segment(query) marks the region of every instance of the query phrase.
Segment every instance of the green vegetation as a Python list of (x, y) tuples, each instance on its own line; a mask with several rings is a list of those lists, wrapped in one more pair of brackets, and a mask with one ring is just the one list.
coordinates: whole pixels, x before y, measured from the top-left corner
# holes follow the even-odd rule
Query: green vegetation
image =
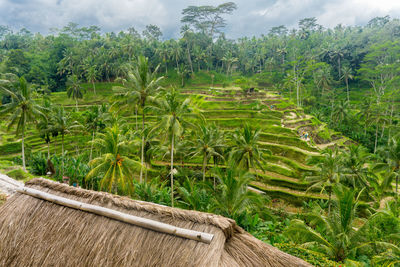
[(0, 36), (0, 119), (0, 171), (19, 180), (48, 175), (50, 179), (93, 190), (101, 190), (161, 204), (219, 214), (235, 219), (238, 224), (262, 240), (318, 266), (396, 266), (400, 257), (398, 187), (400, 175), (400, 86), (400, 44), (398, 40), (399, 20), (386, 17), (375, 18), (364, 27), (346, 27), (339, 25), (333, 29), (324, 29), (312, 18), (301, 19), (298, 29), (290, 31), (284, 26), (273, 27), (267, 35), (230, 41), (221, 34), (225, 24), (224, 15), (228, 15), (237, 8), (233, 2), (213, 7), (189, 7), (183, 10), (181, 37), (177, 40), (161, 40), (162, 31), (155, 25), (148, 25), (142, 36), (132, 27), (126, 32), (101, 34), (98, 27), (82, 28), (73, 23), (47, 36), (8, 31)]

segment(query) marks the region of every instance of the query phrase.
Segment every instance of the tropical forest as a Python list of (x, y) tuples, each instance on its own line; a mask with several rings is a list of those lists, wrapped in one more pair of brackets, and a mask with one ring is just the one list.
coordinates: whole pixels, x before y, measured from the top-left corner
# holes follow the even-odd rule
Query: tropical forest
[[(149, 24), (139, 31), (134, 26), (116, 31), (107, 31), (96, 25), (83, 26), (73, 21), (60, 28), (53, 28), (46, 34), (30, 31), (28, 25), (16, 29), (6, 25), (0, 27), (0, 174), (22, 183), (40, 177), (79, 188), (110, 193), (128, 198), (186, 210), (192, 210), (220, 215), (234, 220), (236, 224), (259, 240), (315, 266), (400, 266), (400, 205), (398, 201), (400, 177), (400, 19), (389, 16), (375, 16), (364, 25), (347, 26), (338, 21), (334, 27), (321, 26), (315, 16), (299, 19), (295, 26), (277, 25), (256, 37), (227, 38), (228, 19), (241, 11), (235, 3), (227, 2), (216, 5), (190, 5), (180, 11), (180, 17), (173, 18), (179, 25), (179, 36), (169, 39), (156, 24)], [(0, 185), (0, 210), (9, 197)]]

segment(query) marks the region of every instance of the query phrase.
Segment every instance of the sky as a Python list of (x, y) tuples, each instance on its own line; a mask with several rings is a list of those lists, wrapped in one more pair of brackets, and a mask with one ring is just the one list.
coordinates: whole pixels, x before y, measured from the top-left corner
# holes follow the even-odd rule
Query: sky
[[(175, 38), (179, 36), (181, 10), (190, 5), (218, 5), (227, 1), (158, 0), (157, 0), (0, 0), (0, 25), (8, 25), (13, 31), (24, 27), (33, 32), (39, 32), (46, 35), (51, 28), (61, 28), (71, 22), (75, 22), (82, 26), (98, 25), (105, 32), (125, 30), (132, 26), (140, 32), (144, 29), (145, 25), (154, 24), (160, 27), (164, 35), (163, 39)], [(236, 38), (244, 36), (257, 36), (268, 33), (271, 27), (282, 25), (292, 28), (296, 27), (300, 19), (308, 17), (317, 17), (317, 23), (331, 29), (339, 23), (347, 26), (358, 25), (364, 25), (373, 17), (389, 15), (393, 18), (400, 18), (400, 0), (233, 0), (239, 8), (232, 15), (226, 15), (227, 25), (225, 31), (227, 38)]]

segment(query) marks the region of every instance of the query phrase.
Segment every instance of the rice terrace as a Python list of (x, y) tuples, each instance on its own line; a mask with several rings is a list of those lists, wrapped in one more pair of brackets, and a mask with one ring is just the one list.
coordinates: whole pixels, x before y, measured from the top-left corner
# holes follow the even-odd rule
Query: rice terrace
[[(399, 4), (387, 0), (380, 3), (365, 0), (365, 8), (372, 16), (328, 10), (328, 3), (338, 9), (344, 5), (340, 0), (326, 1), (323, 12), (312, 3), (290, 2), (278, 0), (274, 5), (243, 1), (197, 5), (170, 1), (170, 6), (158, 1), (124, 1), (114, 5), (107, 0), (93, 13), (88, 7), (92, 0), (84, 0), (75, 7), (64, 1), (36, 7), (16, 18), (3, 16), (0, 25), (0, 266), (338, 266), (400, 266), (400, 205), (398, 201), (400, 170), (400, 35)], [(13, 14), (29, 3), (10, 3), (3, 4)], [(346, 1), (347, 8), (355, 7), (357, 1)], [(29, 18), (36, 15), (47, 19), (40, 22)], [(283, 13), (293, 14), (291, 18), (278, 16)]]

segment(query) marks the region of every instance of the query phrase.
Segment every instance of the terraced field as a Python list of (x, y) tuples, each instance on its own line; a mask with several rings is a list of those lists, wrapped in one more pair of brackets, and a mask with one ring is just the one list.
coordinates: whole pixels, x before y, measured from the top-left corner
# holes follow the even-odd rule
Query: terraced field
[[(265, 167), (266, 172), (257, 172), (257, 180), (251, 185), (254, 190), (265, 192), (274, 199), (282, 199), (291, 204), (298, 206), (304, 201), (327, 197), (317, 192), (306, 192), (308, 184), (301, 179), (305, 173), (311, 173), (315, 171), (312, 166), (307, 165), (307, 159), (311, 157), (319, 157), (321, 149), (336, 146), (341, 146), (350, 141), (346, 138), (334, 133), (316, 119), (304, 113), (292, 103), (275, 92), (266, 90), (250, 93), (244, 93), (240, 88), (210, 88), (198, 88), (182, 89), (183, 96), (190, 97), (192, 102), (203, 114), (206, 120), (215, 123), (227, 131), (231, 131), (248, 123), (253, 126), (261, 127), (262, 131), (260, 145), (272, 151), (272, 155), (268, 157), (268, 163)], [(5, 124), (0, 123), (0, 160), (9, 160), (20, 155), (21, 141), (11, 133), (6, 131)], [(79, 111), (84, 110), (91, 106), (109, 101), (112, 95), (111, 84), (98, 84), (97, 89), (97, 95), (89, 94), (80, 102)], [(66, 135), (65, 140), (65, 148), (70, 154), (78, 153), (88, 146), (87, 142), (91, 139), (91, 135), (84, 135), (79, 137)], [(47, 153), (47, 146), (34, 128), (30, 127), (27, 133), (26, 142), (28, 151)], [(74, 102), (66, 98), (65, 92), (52, 94), (53, 103), (64, 105), (67, 109), (75, 108)], [(61, 137), (52, 140), (49, 148), (50, 152), (59, 154), (61, 150)], [(197, 158), (184, 162), (194, 166), (200, 166), (200, 162)], [(300, 138), (301, 133), (307, 131), (311, 138), (306, 141)], [(140, 123), (141, 119), (129, 115), (128, 120), (134, 124), (136, 120)], [(159, 166), (168, 163), (156, 162), (153, 167)], [(148, 116), (146, 121), (152, 121), (154, 117)]]

